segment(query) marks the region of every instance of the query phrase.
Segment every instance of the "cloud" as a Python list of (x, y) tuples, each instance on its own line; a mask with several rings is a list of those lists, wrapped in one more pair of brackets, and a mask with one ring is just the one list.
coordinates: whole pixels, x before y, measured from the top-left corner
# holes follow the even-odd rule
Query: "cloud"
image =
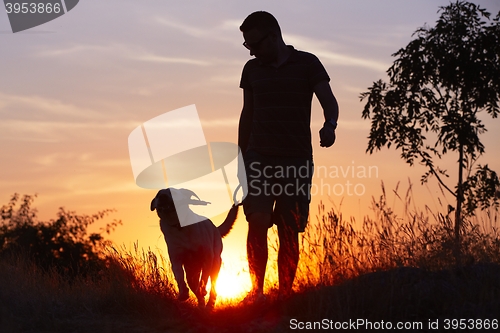
[(3, 140), (56, 142), (68, 137), (78, 136), (83, 137), (96, 137), (96, 131), (104, 132), (119, 129), (133, 129), (137, 124), (131, 121), (116, 119), (110, 112), (106, 113), (69, 103), (56, 99), (37, 96), (10, 95), (0, 93), (0, 114), (2, 118), (0, 125), (0, 138)]
[(70, 103), (66, 103), (60, 100), (33, 95), (32, 96), (18, 95), (9, 95), (0, 93), (0, 99), (2, 102), (0, 105), (0, 115), (4, 110), (8, 111), (3, 116), (15, 116), (12, 111), (14, 109), (25, 111), (37, 116), (37, 118), (49, 116), (54, 117), (58, 116), (62, 119), (73, 118), (77, 118), (81, 120), (94, 120), (103, 118), (103, 114), (94, 110), (82, 107), (80, 107)]
[(130, 163), (128, 158), (103, 158), (102, 156), (98, 156), (94, 153), (79, 153), (72, 151), (67, 151), (65, 152), (51, 152), (47, 154), (42, 154), (33, 158), (34, 162), (39, 165), (45, 167), (50, 167), (64, 165), (68, 165), (71, 163), (76, 163), (81, 168), (94, 167), (98, 167), (99, 169), (106, 168), (128, 167)]
[(3, 120), (0, 124), (0, 139), (4, 141), (41, 142), (60, 142), (72, 137), (78, 137), (82, 139), (100, 140), (102, 136), (112, 130), (132, 130), (137, 124), (134, 122), (108, 122), (100, 122), (56, 121), (18, 120), (13, 119), (9, 120)]
[(216, 118), (218, 119), (205, 120), (201, 120), (202, 127), (207, 128), (215, 128), (226, 127), (235, 128), (238, 126), (238, 122), (239, 122), (238, 118)]
[(44, 50), (37, 53), (36, 55), (42, 57), (57, 57), (78, 54), (85, 52), (91, 52), (93, 53), (97, 51), (104, 52), (116, 48), (116, 46), (89, 45), (82, 44), (80, 45), (73, 45), (67, 46), (57, 49), (52, 48), (48, 50)]
[(362, 58), (346, 54), (337, 53), (331, 50), (332, 43), (325, 41), (315, 40), (304, 36), (284, 34), (284, 39), (299, 49), (303, 49), (314, 54), (320, 58), (323, 63), (331, 63), (336, 65), (360, 67), (378, 71), (384, 71), (388, 68), (388, 64), (383, 62), (368, 58)]
[(205, 37), (209, 35), (209, 31), (206, 29), (196, 28), (196, 27), (177, 22), (174, 21), (170, 19), (166, 19), (161, 17), (158, 17), (154, 20), (161, 25), (169, 27), (178, 30), (187, 35), (198, 38)]
[[(160, 25), (176, 30), (183, 34), (199, 39), (203, 39), (205, 41), (216, 41), (234, 44), (238, 44), (235, 35), (240, 36), (239, 27), (241, 20), (225, 20), (216, 25), (208, 27), (199, 28), (192, 25), (181, 23), (170, 18), (156, 17), (154, 20)], [(201, 26), (197, 22), (195, 26)]]
[(227, 20), (223, 21), (219, 27), (223, 30), (236, 31), (239, 33), (239, 28), (243, 20), (237, 19), (239, 20), (234, 19), (232, 20)]
[[(209, 78), (210, 82), (226, 84), (237, 85), (239, 84), (241, 78), (240, 73), (235, 71), (235, 73), (234, 74), (222, 75), (216, 75)], [(238, 68), (241, 67), (241, 63), (238, 63)]]
[[(172, 57), (155, 54), (137, 45), (133, 45), (113, 44), (104, 46), (100, 45), (72, 45), (63, 47), (58, 49), (54, 49), (39, 51), (35, 56), (42, 57), (70, 57), (73, 59), (77, 56), (85, 56), (86, 58), (91, 57), (100, 61), (103, 59), (114, 59), (115, 62), (118, 57), (124, 59), (153, 63), (174, 64), (182, 64), (200, 66), (208, 66), (212, 64), (208, 61), (185, 57)], [(109, 56), (104, 56), (106, 54)]]
[(167, 57), (150, 54), (146, 54), (139, 56), (133, 57), (133, 59), (146, 62), (159, 63), (180, 64), (184, 64), (200, 66), (208, 66), (212, 64), (206, 61), (188, 58)]

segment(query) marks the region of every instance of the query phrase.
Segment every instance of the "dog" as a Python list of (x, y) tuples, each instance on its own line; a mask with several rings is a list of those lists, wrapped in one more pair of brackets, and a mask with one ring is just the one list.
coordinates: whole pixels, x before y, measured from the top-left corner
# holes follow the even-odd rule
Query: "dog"
[[(205, 306), (206, 287), (209, 277), (211, 281), (210, 297), (206, 306), (210, 309), (214, 307), (217, 295), (215, 290), (217, 278), (221, 267), (222, 238), (226, 236), (231, 230), (237, 217), (238, 205), (233, 205), (229, 211), (225, 221), (217, 228), (210, 219), (196, 214), (189, 208), (189, 204), (200, 205), (206, 205), (210, 202), (202, 201), (192, 190), (169, 188), (158, 191), (151, 203), (151, 211), (155, 210), (160, 219), (160, 227), (167, 245), (172, 268), (179, 290), (178, 300), (183, 301), (189, 299), (189, 288), (195, 295), (201, 308)], [(187, 225), (191, 221), (201, 221)], [(186, 276), (187, 286), (184, 277), (184, 270)]]

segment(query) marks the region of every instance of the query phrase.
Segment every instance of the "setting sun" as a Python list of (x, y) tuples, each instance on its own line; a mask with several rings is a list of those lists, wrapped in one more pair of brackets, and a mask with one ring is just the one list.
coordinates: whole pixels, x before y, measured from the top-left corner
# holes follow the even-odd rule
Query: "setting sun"
[(233, 300), (241, 298), (251, 289), (251, 283), (249, 274), (240, 270), (233, 269), (230, 267), (223, 265), (220, 272), (217, 280), (217, 284), (216, 288), (219, 299), (229, 300)]

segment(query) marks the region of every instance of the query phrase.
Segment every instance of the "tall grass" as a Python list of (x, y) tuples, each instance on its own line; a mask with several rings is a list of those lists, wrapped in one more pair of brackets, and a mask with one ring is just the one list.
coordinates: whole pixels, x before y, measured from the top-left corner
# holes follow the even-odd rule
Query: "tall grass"
[[(176, 321), (175, 317), (169, 318), (164, 315), (175, 308), (172, 291), (169, 286), (169, 279), (160, 280), (151, 264), (152, 255), (145, 262), (137, 257), (132, 259), (125, 257), (119, 257), (115, 253), (114, 257), (109, 258), (107, 268), (90, 276), (76, 278), (63, 275), (57, 270), (42, 270), (29, 258), (21, 256), (0, 261), (0, 332), (65, 332), (82, 331), (111, 332), (141, 327), (146, 322), (150, 321), (156, 325), (174, 325)], [(142, 262), (142, 267), (138, 265), (131, 266), (131, 262)]]
[[(366, 216), (360, 225), (352, 218), (345, 220), (341, 212), (333, 209), (326, 211), (324, 204), (319, 205), (316, 223), (311, 224), (302, 237), (302, 256), (298, 283), (305, 286), (318, 285), (334, 285), (366, 273), (392, 269), (400, 267), (411, 267), (434, 271), (453, 268), (457, 265), (453, 251), (455, 242), (454, 233), (453, 212), (446, 207), (441, 207), (446, 213), (432, 211), (427, 205), (421, 211), (413, 204), (412, 185), (410, 184), (403, 197), (394, 189), (394, 196), (403, 206), (403, 213), (399, 216), (388, 203), (389, 198), (382, 183), (382, 193), (378, 198), (372, 197), (372, 217)], [(498, 226), (498, 212), (490, 210), (464, 220), (461, 231), (463, 263), (467, 265), (478, 263), (500, 263), (500, 238)]]
[(273, 299), (273, 292), (265, 305), (257, 307), (244, 307), (228, 302), (220, 302), (214, 313), (207, 313), (197, 309), (195, 302), (179, 303), (175, 300), (176, 288), (168, 259), (150, 250), (109, 247), (105, 253), (107, 267), (92, 275), (68, 278), (56, 270), (43, 270), (26, 257), (20, 256), (0, 260), (0, 332), (204, 332), (280, 332), (289, 330), (289, 320), (293, 318), (312, 321), (326, 318), (337, 321), (360, 318), (391, 320), (424, 320), (451, 315), (456, 317), (500, 314), (500, 239), (497, 226), (497, 212), (490, 211), (466, 221), (462, 224), (464, 267), (457, 267), (453, 255), (454, 230), (449, 211), (444, 204), (437, 213), (426, 206), (422, 211), (414, 206), (411, 184), (402, 196), (394, 189), (394, 197), (404, 207), (400, 215), (388, 204), (389, 198), (383, 186), (381, 196), (372, 199), (373, 216), (367, 217), (360, 223), (351, 218), (346, 220), (339, 209), (328, 209), (321, 203), (316, 218), (301, 237), (301, 256), (294, 295), (285, 301)]

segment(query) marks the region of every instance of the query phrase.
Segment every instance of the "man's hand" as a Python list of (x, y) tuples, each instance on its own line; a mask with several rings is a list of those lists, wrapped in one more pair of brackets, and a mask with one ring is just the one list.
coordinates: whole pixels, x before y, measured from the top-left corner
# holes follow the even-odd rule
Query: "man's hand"
[(333, 145), (335, 141), (336, 137), (335, 132), (335, 126), (328, 122), (325, 122), (324, 126), (323, 127), (319, 132), (320, 138), (320, 146), (323, 147), (329, 147)]
[(326, 121), (325, 122), (322, 129), (319, 131), (320, 139), (320, 145), (323, 147), (329, 147), (333, 145), (336, 138), (335, 134), (336, 124), (338, 117), (338, 104), (335, 97), (332, 92), (331, 88), (327, 80), (323, 80), (317, 84), (314, 88), (314, 92), (318, 99), (323, 109), (323, 113)]

